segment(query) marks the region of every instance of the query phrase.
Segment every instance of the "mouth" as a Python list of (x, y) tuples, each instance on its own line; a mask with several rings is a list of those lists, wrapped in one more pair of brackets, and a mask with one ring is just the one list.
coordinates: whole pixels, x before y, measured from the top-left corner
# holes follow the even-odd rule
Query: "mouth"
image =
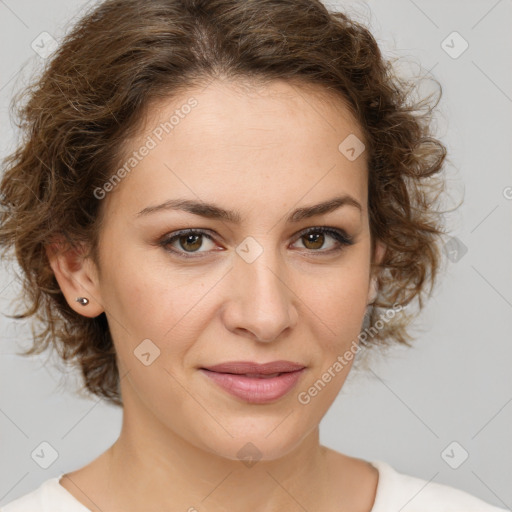
[(253, 404), (263, 404), (273, 402), (288, 394), (295, 386), (306, 369), (305, 365), (284, 361), (276, 361), (271, 363), (259, 364), (248, 362), (232, 362), (198, 369), (207, 377), (230, 395)]

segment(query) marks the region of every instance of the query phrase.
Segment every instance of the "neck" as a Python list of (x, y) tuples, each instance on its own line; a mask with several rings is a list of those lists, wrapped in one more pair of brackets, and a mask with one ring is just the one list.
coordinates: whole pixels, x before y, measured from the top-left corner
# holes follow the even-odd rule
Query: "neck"
[(283, 457), (272, 460), (245, 461), (228, 459), (192, 444), (158, 422), (150, 415), (132, 414), (132, 404), (129, 399), (124, 405), (123, 427), (119, 438), (108, 451), (106, 474), (109, 489), (115, 489), (115, 497), (125, 497), (119, 508), (126, 511), (147, 509), (148, 502), (153, 510), (179, 510), (246, 511), (249, 503), (253, 512), (265, 512), (278, 509), (290, 510), (306, 510), (323, 509), (318, 505), (332, 493), (326, 461), (328, 449), (320, 445), (318, 426), (314, 429), (291, 451)]

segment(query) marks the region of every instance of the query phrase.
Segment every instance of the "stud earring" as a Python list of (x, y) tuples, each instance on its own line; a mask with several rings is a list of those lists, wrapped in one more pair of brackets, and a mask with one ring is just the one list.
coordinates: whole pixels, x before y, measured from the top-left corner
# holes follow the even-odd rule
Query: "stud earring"
[(82, 306), (86, 306), (89, 302), (89, 300), (85, 297), (77, 297), (75, 300), (75, 301), (80, 303)]

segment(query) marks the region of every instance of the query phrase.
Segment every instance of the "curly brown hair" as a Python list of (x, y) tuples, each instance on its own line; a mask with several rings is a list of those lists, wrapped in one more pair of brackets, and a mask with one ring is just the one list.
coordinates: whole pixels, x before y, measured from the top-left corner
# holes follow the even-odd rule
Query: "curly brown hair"
[[(92, 192), (105, 183), (121, 162), (123, 142), (137, 130), (152, 101), (171, 97), (221, 76), (241, 80), (257, 81), (285, 80), (316, 85), (343, 98), (362, 127), (368, 153), (370, 230), (373, 250), (378, 239), (388, 248), (378, 270), (379, 292), (368, 322), (371, 329), (381, 308), (408, 304), (416, 297), (422, 310), (422, 295), (431, 294), (440, 266), (440, 239), (444, 233), (439, 211), (433, 209), (445, 182), (440, 176), (446, 153), (445, 145), (432, 136), (432, 113), (441, 96), (412, 101), (413, 81), (398, 77), (391, 62), (383, 57), (370, 31), (341, 12), (331, 12), (317, 0), (106, 0), (82, 17), (46, 64), (41, 76), (14, 97), (11, 107), (15, 112), (17, 126), (26, 135), (15, 151), (3, 160), (4, 174), (1, 184), (1, 212), (0, 245), (4, 255), (11, 247), (23, 272), (22, 293), (25, 310), (11, 318), (23, 319), (32, 316), (42, 321), (38, 331), (33, 329), (33, 345), (21, 355), (40, 353), (52, 344), (64, 361), (70, 361), (81, 369), (86, 390), (116, 405), (122, 405), (116, 356), (105, 313), (90, 319), (75, 312), (68, 304), (54, 276), (45, 248), (59, 234), (74, 249), (85, 243), (92, 260), (98, 263), (98, 240), (104, 208)], [(409, 344), (411, 313), (398, 315), (378, 329), (369, 345)]]

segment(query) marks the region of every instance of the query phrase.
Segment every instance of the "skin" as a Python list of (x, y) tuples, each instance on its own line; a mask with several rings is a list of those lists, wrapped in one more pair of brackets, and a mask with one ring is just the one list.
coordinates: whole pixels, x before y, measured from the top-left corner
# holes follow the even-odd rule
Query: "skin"
[[(313, 510), (369, 512), (374, 502), (379, 472), (368, 463), (324, 447), (319, 443), (319, 424), (343, 386), (352, 364), (347, 364), (306, 406), (297, 400), (298, 392), (307, 390), (348, 349), (360, 331), (367, 304), (372, 301), (371, 272), (371, 243), (367, 201), (368, 179), (366, 153), (350, 162), (337, 147), (351, 132), (364, 141), (363, 132), (342, 102), (317, 90), (279, 81), (261, 87), (217, 80), (204, 89), (192, 89), (181, 98), (153, 105), (138, 135), (126, 143), (128, 153), (141, 147), (153, 129), (193, 96), (199, 103), (105, 198), (106, 215), (100, 238), (100, 266), (74, 252), (47, 251), (55, 274), (70, 306), (78, 313), (92, 318), (105, 311), (118, 355), (124, 408), (121, 434), (115, 444), (88, 465), (63, 477), (59, 483), (91, 510), (115, 511), (166, 510), (242, 511)], [(270, 404), (251, 404), (226, 393), (197, 369), (230, 360), (265, 362), (283, 359), (298, 362), (308, 367), (294, 390)], [(206, 201), (240, 213), (242, 220), (238, 225), (181, 211), (162, 211), (137, 218), (138, 211), (175, 197)], [(284, 219), (294, 209), (319, 203), (346, 193), (361, 203), (362, 211), (350, 205), (292, 224)], [(155, 243), (163, 237), (184, 228), (207, 229), (213, 240), (204, 237), (192, 246), (174, 241), (171, 248), (190, 255), (196, 247), (206, 257), (183, 259)], [(339, 244), (327, 233), (316, 242), (298, 234), (304, 229), (321, 226), (344, 230), (355, 242), (329, 254)], [(133, 353), (144, 339), (150, 339), (160, 350), (160, 356), (146, 367)], [(253, 263), (246, 262), (235, 250), (250, 235), (264, 251)], [(249, 441), (258, 448), (262, 458), (249, 468), (236, 455)], [(86, 308), (74, 301), (78, 295), (90, 298)], [(378, 243), (374, 261), (381, 260), (385, 248)]]

